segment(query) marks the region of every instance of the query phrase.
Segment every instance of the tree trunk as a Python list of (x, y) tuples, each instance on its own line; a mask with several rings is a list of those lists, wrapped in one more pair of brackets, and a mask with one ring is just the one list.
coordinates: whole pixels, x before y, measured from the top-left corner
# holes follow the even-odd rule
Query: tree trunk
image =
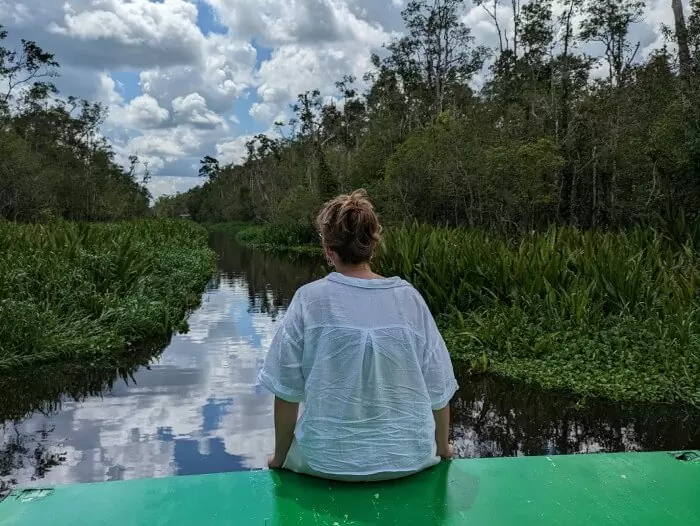
[(566, 23), (563, 54), (564, 60), (564, 70), (562, 73), (562, 92), (560, 101), (561, 107), (561, 144), (566, 155), (566, 162), (562, 171), (561, 199), (559, 205), (559, 215), (565, 223), (571, 223), (573, 202), (572, 197), (574, 191), (573, 186), (573, 178), (571, 162), (569, 153), (570, 99), (571, 82), (570, 61), (570, 48), (572, 39), (574, 38), (573, 33), (572, 18), (574, 5), (572, 0), (569, 6), (569, 10), (567, 14)]
[(592, 184), (592, 213), (591, 226), (595, 229), (598, 225), (598, 188), (597, 181), (598, 183), (597, 164), (597, 145), (593, 147), (593, 151), (592, 155), (593, 159)]
[(690, 81), (692, 68), (691, 59), (688, 42), (688, 33), (683, 10), (682, 0), (672, 0), (672, 6), (675, 22), (675, 29), (678, 48), (681, 78), (687, 87)]

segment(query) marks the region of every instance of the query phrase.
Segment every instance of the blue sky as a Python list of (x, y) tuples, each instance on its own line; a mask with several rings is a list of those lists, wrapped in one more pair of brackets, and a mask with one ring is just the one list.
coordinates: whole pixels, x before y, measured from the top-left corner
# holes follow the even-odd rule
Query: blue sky
[[(31, 0), (0, 0), (0, 20), (10, 33), (9, 45), (16, 45), (20, 38), (34, 40), (61, 63), (61, 78), (56, 82), (63, 95), (75, 95), (103, 102), (110, 114), (101, 131), (112, 143), (120, 163), (135, 153), (146, 163), (154, 176), (149, 186), (154, 197), (186, 190), (201, 181), (196, 178), (199, 159), (208, 154), (225, 162), (239, 162), (243, 155), (245, 142), (256, 133), (274, 133), (274, 121), (289, 119), (289, 106), (304, 90), (319, 89), (326, 97), (334, 94), (334, 83), (348, 73), (360, 78), (371, 68), (370, 53), (381, 51), (383, 44), (404, 31), (400, 13), (407, 0), (75, 0), (59, 1)], [(648, 1), (644, 22), (633, 29), (632, 39), (641, 42), (640, 57), (661, 44), (660, 26), (673, 20), (668, 0)], [(470, 0), (465, 0), (463, 19), (480, 45), (496, 46), (496, 32), (490, 16)], [(502, 29), (512, 27), (512, 17), (504, 0), (498, 18)]]

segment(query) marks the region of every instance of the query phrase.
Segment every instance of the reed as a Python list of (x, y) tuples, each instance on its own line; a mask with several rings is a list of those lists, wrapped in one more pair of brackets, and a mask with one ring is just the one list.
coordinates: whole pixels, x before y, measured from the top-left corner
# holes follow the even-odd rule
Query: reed
[(579, 231), (571, 228), (555, 228), (510, 240), (478, 230), (437, 228), (417, 223), (389, 229), (376, 260), (377, 270), (386, 275), (402, 275), (421, 291), (433, 313), (440, 317), (451, 352), (477, 372), (484, 369), (550, 387), (571, 389), (585, 396), (601, 396), (631, 401), (700, 403), (700, 258), (697, 235), (671, 236), (653, 230), (637, 228), (622, 232)]
[(213, 253), (208, 249), (205, 229), (193, 223), (178, 221), (142, 220), (129, 222), (105, 224), (75, 223), (60, 221), (43, 224), (21, 225), (0, 221), (0, 370), (54, 360), (94, 359), (122, 353), (145, 343), (168, 337), (174, 331), (186, 329), (185, 317), (189, 309), (197, 305), (202, 291), (213, 270)]

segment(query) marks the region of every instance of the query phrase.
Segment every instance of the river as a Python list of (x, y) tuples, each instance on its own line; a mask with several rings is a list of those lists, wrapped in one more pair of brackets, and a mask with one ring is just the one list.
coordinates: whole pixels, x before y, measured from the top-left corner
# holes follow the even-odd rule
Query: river
[[(173, 337), (161, 355), (136, 357), (116, 370), (97, 369), (89, 364), (44, 367), (0, 378), (0, 486), (0, 493), (18, 485), (46, 485), (233, 471), (264, 467), (274, 445), (271, 396), (256, 385), (256, 377), (281, 315), (297, 287), (323, 274), (320, 265), (243, 249), (229, 234), (213, 234), (210, 241), (219, 256), (218, 272), (208, 286), (201, 305), (189, 318), (190, 331)], [(617, 404), (589, 403), (581, 406), (576, 398), (541, 391), (503, 380), (459, 375), (461, 388), (453, 402), (453, 437), (455, 453), (461, 457), (530, 455), (700, 448), (700, 413), (661, 407), (624, 407)]]

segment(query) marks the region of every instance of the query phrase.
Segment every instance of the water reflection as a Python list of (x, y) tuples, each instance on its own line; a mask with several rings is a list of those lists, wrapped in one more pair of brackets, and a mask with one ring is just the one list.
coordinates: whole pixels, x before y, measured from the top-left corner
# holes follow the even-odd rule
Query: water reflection
[[(318, 277), (322, 272), (318, 262), (295, 261), (242, 249), (226, 234), (212, 236), (211, 243), (219, 255), (219, 272), (209, 285), (201, 306), (190, 318), (190, 332), (173, 337), (164, 353), (134, 355), (118, 368), (104, 369), (87, 364), (43, 367), (0, 379), (0, 447), (0, 492), (14, 485), (54, 484), (230, 471), (262, 467), (273, 447), (271, 398), (254, 383), (278, 319), (299, 286)], [(638, 410), (602, 405), (578, 409), (570, 398), (542, 393), (507, 382), (462, 377), (462, 388), (455, 401), (453, 436), (459, 456), (488, 456), (700, 447), (700, 414), (677, 414), (664, 410)]]
[(461, 376), (461, 388), (452, 404), (453, 420), (452, 437), (456, 453), (461, 457), (484, 457), (662, 450), (697, 449), (700, 445), (700, 412), (687, 409), (675, 410), (668, 407), (627, 407), (617, 404), (590, 401), (585, 407), (579, 407), (576, 398), (554, 393), (544, 393), (526, 385), (493, 378)]

